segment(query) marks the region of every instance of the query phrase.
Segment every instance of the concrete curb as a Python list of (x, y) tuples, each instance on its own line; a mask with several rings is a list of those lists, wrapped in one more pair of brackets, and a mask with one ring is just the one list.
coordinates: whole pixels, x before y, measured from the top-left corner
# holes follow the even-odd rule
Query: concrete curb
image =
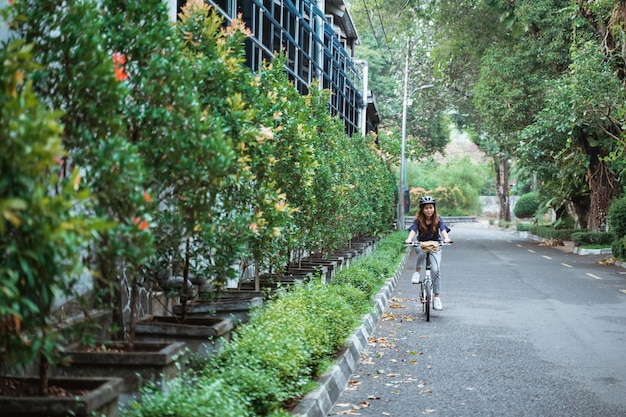
[(347, 386), (350, 378), (357, 364), (370, 336), (374, 331), (384, 311), (388, 305), (391, 296), (403, 271), (409, 255), (408, 248), (393, 277), (389, 278), (377, 294), (374, 300), (373, 311), (363, 316), (361, 320), (361, 324), (349, 337), (344, 348), (339, 355), (336, 362), (329, 371), (324, 374), (318, 379), (319, 387), (305, 396), (290, 413), (295, 416), (318, 417), (326, 417), (333, 407), (340, 395)]

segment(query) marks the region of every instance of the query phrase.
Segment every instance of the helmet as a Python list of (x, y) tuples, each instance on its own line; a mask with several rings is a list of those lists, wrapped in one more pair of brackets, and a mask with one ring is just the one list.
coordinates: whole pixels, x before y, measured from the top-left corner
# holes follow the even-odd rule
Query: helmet
[(436, 200), (431, 196), (422, 196), (419, 201), (419, 205), (420, 207), (427, 204), (436, 204)]

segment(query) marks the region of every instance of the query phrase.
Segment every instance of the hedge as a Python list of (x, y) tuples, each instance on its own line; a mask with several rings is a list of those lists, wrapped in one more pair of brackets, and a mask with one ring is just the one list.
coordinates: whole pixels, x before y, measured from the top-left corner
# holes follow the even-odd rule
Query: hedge
[(582, 231), (579, 229), (555, 229), (551, 226), (530, 225), (530, 233), (546, 239), (552, 239), (565, 240), (572, 241), (572, 234), (578, 232)]
[(581, 231), (572, 233), (571, 239), (576, 246), (593, 245), (604, 245), (608, 247), (611, 246), (615, 236), (611, 233), (603, 232), (587, 232)]
[[(264, 416), (278, 417), (288, 415), (283, 409), (314, 387), (316, 379), (339, 351), (364, 314), (372, 309), (372, 300), (385, 281), (392, 276), (407, 250), (403, 244), (407, 233), (398, 231), (381, 240), (372, 254), (356, 261), (348, 267), (338, 272), (330, 284), (324, 285), (319, 282), (297, 285), (281, 293), (252, 314), (249, 322), (239, 327), (229, 343), (225, 344), (200, 371), (188, 372), (171, 384), (167, 393), (148, 388), (143, 391), (141, 403), (135, 402), (121, 414), (126, 417), (157, 417), (218, 416), (241, 417)], [(194, 415), (193, 410), (202, 410)]]

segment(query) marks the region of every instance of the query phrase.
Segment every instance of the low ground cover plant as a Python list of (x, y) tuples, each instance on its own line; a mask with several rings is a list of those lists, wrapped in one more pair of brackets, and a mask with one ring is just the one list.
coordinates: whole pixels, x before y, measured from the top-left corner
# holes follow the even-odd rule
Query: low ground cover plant
[(380, 241), (372, 254), (356, 261), (349, 267), (341, 270), (329, 284), (314, 282), (299, 285), (282, 292), (252, 314), (250, 321), (239, 328), (233, 338), (201, 370), (188, 373), (169, 386), (167, 394), (149, 387), (143, 391), (141, 403), (134, 403), (122, 413), (126, 417), (198, 416), (211, 417), (224, 416), (237, 417), (266, 416), (276, 417), (290, 415), (285, 410), (315, 386), (315, 379), (325, 371), (325, 366), (343, 346), (347, 338), (358, 325), (362, 316), (372, 309), (372, 300), (385, 281), (394, 274), (406, 250), (403, 244), (405, 232), (395, 232)]

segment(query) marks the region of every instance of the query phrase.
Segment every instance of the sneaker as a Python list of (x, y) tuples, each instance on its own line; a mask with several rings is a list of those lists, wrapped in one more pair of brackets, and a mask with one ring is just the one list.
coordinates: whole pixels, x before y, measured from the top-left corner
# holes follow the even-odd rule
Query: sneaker
[(419, 284), (420, 282), (420, 274), (419, 272), (415, 272), (412, 277), (411, 282), (413, 284)]
[(442, 310), (442, 304), (440, 298), (441, 297), (434, 297), (433, 300), (433, 306), (434, 310)]

